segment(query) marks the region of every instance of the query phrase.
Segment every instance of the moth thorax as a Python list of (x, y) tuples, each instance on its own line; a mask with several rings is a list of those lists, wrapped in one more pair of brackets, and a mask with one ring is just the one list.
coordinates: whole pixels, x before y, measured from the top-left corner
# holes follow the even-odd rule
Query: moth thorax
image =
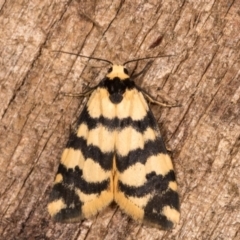
[(135, 87), (135, 83), (131, 80), (127, 70), (124, 66), (120, 65), (113, 65), (109, 70), (107, 75), (106, 76), (106, 77), (101, 84), (102, 87), (106, 88), (109, 94), (109, 98), (112, 103), (117, 104), (118, 104), (123, 100), (124, 94), (126, 90), (130, 90), (134, 88)]

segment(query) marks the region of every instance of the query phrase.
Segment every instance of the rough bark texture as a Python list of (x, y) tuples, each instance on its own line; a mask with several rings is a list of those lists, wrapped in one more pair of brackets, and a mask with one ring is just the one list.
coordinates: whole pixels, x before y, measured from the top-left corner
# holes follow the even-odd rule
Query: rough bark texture
[[(1, 56), (0, 79), (0, 120), (0, 239), (88, 239), (236, 239), (240, 239), (240, 202), (239, 198), (240, 168), (240, 61), (240, 23), (239, 0), (227, 0), (214, 1), (194, 0), (186, 1), (180, 0), (160, 1), (156, 0), (78, 1), (74, 0), (48, 1), (10, 0), (0, 2), (0, 52)], [(137, 79), (137, 83), (157, 97), (159, 89), (163, 89), (170, 97), (182, 103), (182, 107), (169, 109), (152, 106), (166, 144), (171, 153), (177, 176), (181, 201), (181, 222), (173, 231), (162, 231), (140, 225), (127, 217), (114, 204), (94, 218), (78, 224), (61, 224), (52, 222), (46, 210), (47, 201), (62, 151), (69, 135), (69, 129), (80, 113), (82, 105), (86, 100), (62, 96), (61, 92), (81, 92), (86, 84), (93, 86), (106, 74), (106, 67), (96, 68), (99, 63), (69, 55), (51, 52), (59, 49), (91, 56), (101, 57), (119, 63), (135, 58), (165, 54), (175, 55), (175, 57), (156, 59), (146, 73)], [(147, 64), (143, 61), (138, 65), (138, 72)]]

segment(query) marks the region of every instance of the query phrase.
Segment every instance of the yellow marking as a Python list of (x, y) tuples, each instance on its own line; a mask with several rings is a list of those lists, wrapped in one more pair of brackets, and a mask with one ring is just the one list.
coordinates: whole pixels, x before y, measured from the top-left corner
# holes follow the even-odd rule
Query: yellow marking
[(136, 187), (141, 186), (146, 182), (145, 173), (145, 167), (144, 165), (140, 163), (137, 163), (129, 167), (122, 173), (118, 173), (119, 175), (119, 179), (123, 184), (127, 184), (127, 185)]
[(136, 89), (131, 90), (134, 92), (133, 99), (132, 108), (132, 112), (130, 114), (133, 120), (142, 120), (146, 115), (149, 108), (146, 101), (143, 96), (141, 92), (140, 92)]
[(106, 118), (112, 119), (116, 117), (116, 105), (111, 102), (109, 98), (110, 95), (109, 94), (107, 90), (106, 89), (102, 89), (100, 90), (101, 98), (101, 112), (102, 112), (101, 114)]
[(164, 176), (171, 170), (173, 169), (173, 166), (170, 157), (166, 154), (164, 154), (160, 153), (160, 154), (152, 156), (150, 156), (147, 160), (145, 165), (146, 171), (146, 173), (151, 173), (149, 172), (155, 171), (158, 175), (160, 174)]
[(108, 206), (113, 200), (113, 178), (111, 175), (110, 180), (110, 185), (108, 189), (104, 191), (102, 191), (100, 195), (97, 196), (99, 197), (94, 198), (90, 201), (86, 201), (82, 207), (82, 211), (85, 218), (88, 218), (95, 215), (104, 208)]
[[(142, 221), (144, 216), (144, 211), (141, 207), (137, 206), (134, 202), (129, 199), (125, 197), (124, 193), (120, 192), (118, 188), (119, 172), (116, 172), (115, 176), (114, 174), (114, 185), (113, 183), (114, 191), (113, 189), (114, 195), (114, 200), (124, 212), (130, 215), (133, 219), (137, 220)], [(131, 199), (134, 200), (134, 198)], [(139, 205), (139, 202), (138, 203)]]
[(134, 120), (142, 120), (146, 115), (149, 108), (146, 101), (143, 96), (141, 92), (136, 89), (126, 90), (123, 96), (123, 100), (118, 104), (114, 104), (110, 101), (109, 96), (109, 92), (105, 89), (101, 88), (97, 88), (91, 95), (87, 104), (88, 112), (92, 118), (98, 118), (102, 116), (109, 119), (112, 119), (116, 117), (120, 119), (130, 117)]
[(177, 183), (174, 181), (170, 181), (168, 187), (174, 191), (177, 191)]
[(86, 203), (84, 202), (89, 202), (93, 200), (98, 197), (98, 194), (86, 194), (79, 190), (80, 189), (75, 189), (76, 194), (78, 195), (81, 201), (81, 202)]
[(117, 118), (121, 119), (129, 117), (131, 117), (130, 114), (132, 107), (132, 99), (133, 91), (131, 90), (126, 90), (124, 94), (123, 93), (123, 98), (121, 102), (120, 103), (116, 105), (116, 114)]
[(89, 113), (92, 118), (98, 118), (101, 116), (102, 116), (106, 118), (113, 119), (116, 115), (116, 106), (111, 102), (109, 98), (109, 94), (107, 90), (106, 89), (98, 88), (92, 93), (92, 94), (87, 104), (88, 110)]
[(122, 101), (118, 104), (116, 106), (117, 110), (116, 114), (119, 119), (130, 117), (133, 119), (131, 120), (141, 120), (146, 116), (147, 112), (149, 109), (145, 99), (144, 98), (141, 92), (140, 92), (136, 89), (132, 89), (130, 90), (126, 90), (123, 96), (124, 97)]
[(109, 97), (110, 95), (106, 89), (98, 88), (92, 94), (87, 104), (88, 109), (89, 113), (92, 118), (100, 118), (98, 117), (103, 116), (106, 118), (112, 119), (116, 117), (120, 119), (130, 117), (134, 120), (139, 120), (143, 119), (146, 115), (149, 108), (141, 92), (136, 89), (126, 90), (123, 96), (123, 100), (118, 104), (114, 104), (110, 101)]
[(76, 168), (74, 167), (79, 166), (80, 169), (82, 169), (84, 164), (84, 158), (82, 152), (79, 150), (75, 150), (72, 148), (66, 148), (63, 153), (62, 155), (61, 162), (65, 167), (69, 169), (70, 168)]
[(144, 208), (147, 204), (150, 198), (151, 198), (151, 194), (149, 194), (143, 197), (128, 197), (128, 199), (136, 205), (140, 207), (140, 208)]
[(101, 182), (108, 179), (110, 177), (111, 171), (106, 171), (96, 162), (89, 158), (85, 161), (82, 171), (83, 171), (83, 175), (82, 175), (84, 179), (88, 182)]
[(114, 132), (109, 131), (107, 128), (101, 125), (97, 127), (91, 130), (90, 129), (89, 135), (87, 139), (87, 145), (89, 145), (91, 144), (98, 147), (103, 153), (110, 152), (112, 152), (114, 149), (115, 136)]
[(109, 74), (105, 75), (110, 79), (112, 79), (116, 77), (120, 78), (122, 80), (129, 78), (129, 75), (124, 72), (124, 66), (118, 65), (114, 65), (112, 66), (112, 70)]
[(145, 132), (143, 134), (135, 130), (135, 129), (130, 126), (130, 127), (123, 128), (121, 131), (117, 132), (116, 133), (116, 148), (118, 152), (121, 156), (127, 156), (127, 155), (129, 152), (138, 148), (143, 149), (144, 147), (145, 142), (149, 141), (150, 140), (155, 140), (156, 136), (156, 134), (151, 128), (147, 128)]
[(77, 136), (79, 137), (83, 137), (86, 141), (87, 139), (87, 144), (88, 146), (91, 144), (98, 147), (103, 153), (109, 152), (113, 151), (114, 147), (115, 136), (114, 132), (109, 131), (107, 128), (101, 125), (89, 131), (89, 130), (86, 124), (81, 124), (78, 129), (77, 132)]
[(54, 184), (55, 183), (56, 184), (62, 182), (63, 181), (63, 177), (62, 174), (57, 174), (55, 178)]
[(92, 118), (99, 118), (101, 115), (101, 102), (100, 89), (98, 88), (94, 91), (93, 91), (87, 103), (87, 108), (89, 113)]
[(80, 124), (77, 130), (77, 136), (80, 137), (84, 137), (82, 138), (87, 139), (89, 132), (88, 127), (85, 123), (81, 123), (83, 124)]
[(113, 200), (113, 196), (112, 192), (108, 191), (103, 191), (100, 195), (100, 196), (96, 198), (89, 202), (84, 203), (84, 204), (82, 207), (82, 211), (85, 218), (88, 218), (95, 215), (100, 211), (109, 205)]
[(165, 206), (162, 211), (162, 214), (166, 216), (167, 218), (167, 219), (176, 224), (179, 222), (180, 217), (180, 213), (176, 210), (172, 208), (169, 206)]
[(140, 221), (142, 221), (144, 216), (144, 209), (143, 209), (140, 207), (139, 207), (131, 201), (125, 197), (125, 195), (121, 192), (116, 191), (114, 197), (115, 202), (116, 202), (123, 211), (129, 215), (134, 219)]
[(112, 174), (114, 178), (114, 174), (115, 175), (117, 170), (116, 165), (116, 158), (114, 154), (113, 161)]
[(157, 136), (156, 132), (151, 128), (149, 127), (144, 131), (143, 136), (145, 142), (149, 140), (155, 140), (156, 138), (156, 134)]
[(54, 216), (55, 215), (63, 209), (66, 208), (66, 204), (64, 203), (63, 199), (59, 199), (59, 200), (54, 201), (48, 204), (48, 211), (51, 216)]
[(131, 127), (125, 127), (127, 128), (123, 128), (122, 131), (116, 133), (116, 148), (118, 152), (121, 156), (126, 156), (129, 152), (130, 151), (139, 148), (143, 149), (144, 146), (143, 135)]

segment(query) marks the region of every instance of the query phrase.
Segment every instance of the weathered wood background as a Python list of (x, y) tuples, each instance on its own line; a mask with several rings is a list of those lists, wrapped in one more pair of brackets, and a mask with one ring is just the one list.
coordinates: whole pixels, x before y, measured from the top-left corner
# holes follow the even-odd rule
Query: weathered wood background
[[(82, 1), (73, 0), (49, 1), (9, 0), (0, 2), (0, 120), (0, 239), (79, 239), (205, 239), (240, 239), (240, 200), (239, 196), (240, 178), (240, 10), (240, 0), (188, 0), (172, 0), (166, 1), (150, 0)], [(68, 138), (70, 127), (80, 113), (82, 104), (87, 100), (62, 96), (61, 92), (81, 92), (87, 84), (92, 86), (99, 82), (106, 72), (106, 66), (102, 66), (97, 62), (65, 54), (54, 53), (53, 50), (64, 50), (91, 56), (101, 57), (119, 63), (135, 58), (165, 54), (175, 55), (175, 57), (156, 59), (146, 73), (137, 79), (137, 83), (157, 97), (160, 89), (164, 90), (170, 98), (182, 103), (182, 107), (169, 109), (152, 106), (166, 144), (171, 153), (177, 176), (181, 201), (181, 222), (173, 231), (162, 231), (140, 225), (127, 217), (114, 204), (94, 218), (78, 224), (60, 224), (52, 222), (46, 210), (48, 197), (63, 149)], [(138, 72), (147, 64), (143, 61), (137, 67)]]

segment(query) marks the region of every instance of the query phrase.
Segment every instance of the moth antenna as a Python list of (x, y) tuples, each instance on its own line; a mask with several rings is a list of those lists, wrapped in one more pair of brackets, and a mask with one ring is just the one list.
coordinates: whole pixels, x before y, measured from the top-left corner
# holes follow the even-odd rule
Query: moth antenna
[(130, 60), (124, 63), (123, 66), (124, 66), (129, 63), (132, 62), (141, 61), (139, 60), (153, 59), (165, 57), (169, 57), (174, 56), (176, 55), (161, 55), (163, 56), (159, 55), (161, 56), (149, 57), (140, 58), (131, 60)]
[(131, 78), (134, 79), (146, 72), (147, 72), (147, 71), (150, 67), (153, 62), (154, 61), (149, 61), (143, 69), (143, 71), (142, 69), (139, 73), (133, 74), (132, 73)]
[(59, 50), (61, 51), (54, 51), (56, 50), (52, 51), (53, 52), (57, 52), (64, 53), (77, 56), (80, 57), (91, 59), (94, 59), (95, 60), (107, 62), (109, 64), (113, 65), (113, 63), (112, 62), (105, 59), (103, 59), (95, 57), (91, 57), (75, 53), (63, 51)]

